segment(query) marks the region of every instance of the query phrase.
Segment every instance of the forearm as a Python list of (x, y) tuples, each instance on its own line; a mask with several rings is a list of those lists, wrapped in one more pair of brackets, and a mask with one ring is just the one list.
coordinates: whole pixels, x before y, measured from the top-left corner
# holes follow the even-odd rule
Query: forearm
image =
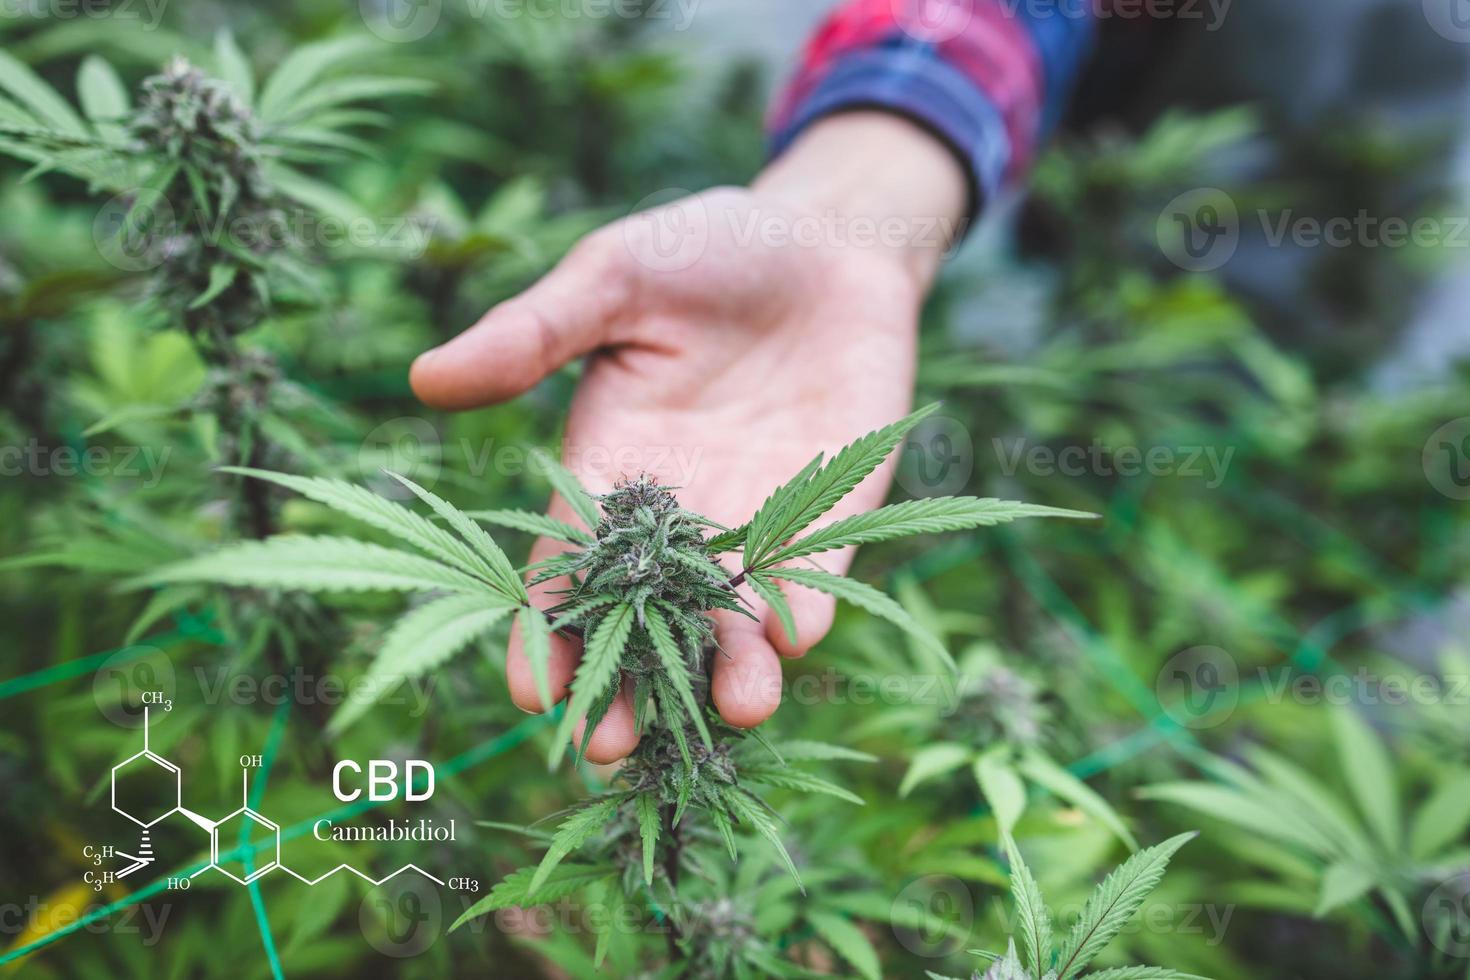
[(858, 110), (827, 116), (806, 127), (787, 150), (768, 165), (754, 181), (753, 189), (790, 207), (817, 217), (828, 227), (845, 229), (841, 245), (883, 250), (904, 264), (922, 289), (931, 284), (946, 250), (962, 233), (968, 210), (967, 176), (958, 158), (939, 139), (909, 120), (887, 112)]

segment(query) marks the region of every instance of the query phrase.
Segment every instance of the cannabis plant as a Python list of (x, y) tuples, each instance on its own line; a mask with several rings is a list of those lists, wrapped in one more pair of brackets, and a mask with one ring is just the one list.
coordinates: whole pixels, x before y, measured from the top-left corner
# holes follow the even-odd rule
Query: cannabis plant
[[(1053, 916), (1036, 881), (1010, 837), (1005, 840), (1011, 867), (1011, 890), (1020, 936), (1010, 938), (1005, 955), (983, 953), (990, 962), (988, 969), (971, 974), (974, 980), (1204, 980), (1194, 975), (1153, 967), (1123, 967), (1083, 973), (1089, 964), (1111, 943), (1161, 882), (1166, 868), (1174, 854), (1197, 835), (1189, 832), (1136, 853), (1107, 876), (1089, 898), (1064, 938), (1055, 935)], [(953, 980), (930, 972), (933, 980)]]
[[(593, 726), (603, 717), (624, 676), (631, 680), (641, 743), (617, 777), (623, 788), (585, 801), (566, 813), (539, 865), (507, 878), (471, 913), (540, 902), (583, 888), (618, 885), (625, 897), (651, 887), (674, 930), (673, 952), (686, 957), (709, 945), (676, 889), (683, 872), (699, 866), (699, 847), (712, 842), (736, 858), (739, 832), (767, 840), (798, 883), (800, 873), (781, 840), (776, 814), (752, 789), (761, 784), (857, 800), (851, 793), (790, 762), (863, 758), (840, 747), (803, 743), (782, 747), (718, 722), (709, 707), (710, 661), (719, 654), (709, 614), (717, 609), (754, 616), (737, 587), (747, 582), (794, 634), (794, 622), (780, 583), (803, 585), (844, 599), (896, 623), (948, 661), (942, 646), (886, 594), (856, 580), (789, 563), (824, 551), (915, 534), (986, 526), (1029, 516), (1087, 517), (1081, 513), (991, 499), (943, 498), (909, 501), (808, 530), (887, 458), (912, 427), (934, 410), (932, 406), (856, 441), (828, 460), (819, 456), (767, 499), (750, 521), (732, 530), (681, 507), (673, 490), (640, 476), (595, 497), (558, 466), (548, 468), (553, 484), (584, 526), (516, 510), (462, 511), (404, 476), (394, 478), (431, 509), (437, 521), (347, 482), (250, 470), (236, 471), (298, 492), (411, 546), (407, 551), (351, 538), (286, 535), (232, 546), (143, 575), (135, 585), (211, 582), (237, 587), (332, 592), (374, 589), (424, 594), (425, 598), (388, 629), (370, 672), (369, 690), (384, 691), (396, 681), (428, 671), (514, 615), (521, 626), (543, 704), (551, 702), (547, 666), (552, 632), (580, 633), (585, 648), (551, 747), (554, 765), (579, 718)], [(516, 569), (480, 522), (541, 534), (567, 543), (567, 551), (526, 569)], [(521, 575), (537, 582), (564, 577), (571, 583), (548, 609), (533, 606)], [(359, 699), (332, 719), (338, 730), (360, 715), (370, 702)], [(738, 552), (732, 571), (716, 558)]]
[[(1031, 788), (1050, 794), (1088, 815), (1133, 850), (1138, 846), (1119, 813), (1099, 794), (1055, 760), (1047, 745), (1054, 726), (1036, 684), (1001, 661), (991, 646), (977, 643), (962, 655), (949, 709), (941, 714), (925, 704), (879, 716), (859, 728), (865, 736), (885, 732), (909, 732), (919, 744), (898, 787), (902, 798), (959, 770), (969, 769), (985, 803), (990, 807), (1001, 835), (1011, 834), (1025, 812)], [(919, 621), (935, 622), (936, 631), (944, 627), (912, 589), (901, 591), (901, 600)], [(891, 656), (876, 660), (886, 670), (901, 669)]]
[[(319, 462), (323, 433), (343, 429), (341, 412), (287, 376), (274, 353), (241, 340), (279, 307), (320, 307), (326, 290), (310, 266), (319, 237), (305, 234), (326, 216), (342, 219), (363, 217), (348, 198), (301, 168), (369, 148), (349, 131), (385, 121), (360, 105), (367, 99), (424, 92), (425, 82), (351, 70), (375, 45), (359, 36), (321, 42), (296, 49), (258, 86), (250, 63), (227, 31), (219, 33), (205, 67), (176, 56), (131, 95), (112, 66), (96, 55), (85, 58), (75, 79), (80, 111), (22, 62), (0, 51), (0, 151), (31, 162), (30, 177), (56, 171), (84, 181), (92, 193), (113, 195), (93, 224), (95, 244), (124, 275), (119, 294), (144, 300), (129, 319), (135, 335), (151, 326), (184, 333), (204, 370), (202, 381), (185, 397), (169, 403), (129, 404), (90, 425), (85, 434), (91, 438), (150, 419), (189, 423), (168, 435), (193, 437), (202, 466), (217, 463), (277, 467)], [(95, 569), (100, 550), (113, 570), (142, 570), (158, 551), (130, 549), (114, 520), (101, 541), (65, 541), (34, 560)], [(265, 538), (276, 529), (275, 502), (259, 485), (236, 483), (225, 492), (224, 538)], [(289, 645), (318, 612), (313, 606), (286, 607), (246, 616), (243, 633)], [(190, 590), (164, 593), (144, 610), (134, 633), (197, 598)], [(131, 569), (117, 569), (118, 556), (135, 555)], [(186, 439), (169, 438), (171, 450)]]
[(1424, 801), (1410, 812), (1401, 777), (1405, 764), (1391, 756), (1381, 737), (1349, 708), (1330, 709), (1330, 732), (1338, 777), (1333, 781), (1260, 746), (1245, 753), (1250, 766), (1205, 754), (1200, 766), (1215, 781), (1182, 781), (1145, 787), (1139, 795), (1184, 806), (1198, 814), (1223, 821), (1247, 833), (1250, 846), (1242, 848), (1242, 859), (1265, 866), (1291, 883), (1277, 897), (1293, 896), (1292, 906), (1318, 917), (1357, 910), (1375, 925), (1384, 911), (1400, 946), (1421, 947), (1425, 928), (1445, 925), (1420, 918), (1444, 910), (1422, 906), (1423, 895), (1440, 883), (1463, 872), (1468, 857), (1463, 843), (1470, 828), (1470, 772), (1464, 765), (1438, 765), (1420, 787)]
[[(937, 406), (930, 406), (848, 445), (828, 461), (818, 456), (786, 484), (776, 489), (749, 522), (731, 530), (681, 508), (670, 490), (640, 478), (595, 498), (555, 463), (546, 467), (555, 487), (590, 531), (543, 515), (501, 510), (464, 512), (400, 474), (392, 476), (432, 510), (442, 525), (347, 481), (238, 469), (229, 471), (286, 487), (376, 528), (415, 550), (405, 551), (350, 538), (283, 535), (226, 548), (141, 576), (138, 585), (209, 581), (236, 586), (328, 592), (377, 589), (429, 595), (389, 630), (370, 672), (382, 681), (429, 670), (514, 614), (527, 634), (528, 657), (545, 704), (551, 702), (547, 668), (551, 630), (581, 633), (587, 648), (571, 684), (570, 709), (559, 728), (556, 750), (567, 743), (574, 718), (601, 719), (624, 674), (634, 680), (638, 718), (661, 717), (672, 732), (691, 726), (706, 749), (712, 745), (695, 684), (713, 634), (707, 612), (722, 608), (753, 616), (736, 590), (744, 582), (769, 603), (790, 633), (796, 630), (781, 581), (823, 591), (896, 623), (952, 664), (948, 654), (896, 601), (864, 582), (788, 563), (828, 550), (911, 535), (995, 525), (1028, 516), (1089, 517), (1079, 512), (993, 499), (955, 497), (914, 500), (843, 519), (800, 536), (883, 462), (909, 430)], [(480, 522), (511, 527), (564, 541), (569, 550), (525, 570), (535, 582), (566, 575), (573, 584), (552, 608), (534, 609), (518, 571)], [(717, 561), (717, 555), (739, 552), (733, 574)], [(337, 721), (340, 728), (360, 713), (362, 702)]]

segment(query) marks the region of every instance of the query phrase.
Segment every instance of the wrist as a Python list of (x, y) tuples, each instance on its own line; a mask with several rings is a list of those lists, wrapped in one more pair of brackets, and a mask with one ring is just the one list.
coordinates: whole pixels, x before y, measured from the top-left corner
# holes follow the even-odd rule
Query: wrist
[(939, 139), (906, 118), (882, 111), (853, 111), (826, 117), (810, 125), (784, 153), (769, 164), (752, 183), (753, 191), (816, 217), (829, 229), (846, 229), (831, 236), (837, 246), (869, 249), (900, 264), (922, 290), (931, 285), (946, 252), (962, 235), (969, 204), (968, 179), (958, 159)]

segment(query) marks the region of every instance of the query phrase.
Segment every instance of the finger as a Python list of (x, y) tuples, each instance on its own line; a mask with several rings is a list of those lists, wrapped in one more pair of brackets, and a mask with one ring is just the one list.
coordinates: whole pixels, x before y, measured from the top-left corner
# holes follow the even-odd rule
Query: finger
[[(584, 754), (589, 761), (599, 764), (607, 764), (627, 757), (636, 749), (641, 739), (636, 729), (635, 716), (626, 676), (623, 685), (615, 696), (607, 712), (586, 740)], [(577, 722), (574, 731), (574, 738), (579, 746), (583, 746), (586, 721), (585, 717)]]
[[(524, 641), (518, 621), (512, 625), (506, 661), (507, 684), (513, 703), (522, 710), (531, 713), (543, 713), (564, 699), (582, 654), (581, 641), (558, 633), (551, 634), (547, 671), (548, 688), (551, 699), (550, 704), (544, 704), (537, 686), (533, 669), (525, 650)], [(531, 589), (532, 601), (538, 608), (546, 608), (551, 602), (540, 598), (537, 589)]]
[(632, 285), (632, 270), (627, 251), (600, 237), (585, 238), (555, 269), (527, 291), (491, 309), (476, 324), (453, 339), (420, 355), (410, 369), (410, 382), (416, 395), (431, 407), (448, 410), (466, 409), (503, 401), (523, 393), (564, 364), (607, 343), (612, 329), (625, 317)]
[[(762, 616), (767, 639), (783, 657), (795, 658), (804, 656), (830, 632), (835, 616), (836, 598), (811, 588), (780, 580), (779, 585), (791, 611), (797, 638), (792, 640), (786, 628), (773, 609), (767, 609)], [(844, 575), (850, 567), (855, 551), (852, 547), (807, 557), (790, 563), (795, 567), (810, 567), (813, 563), (822, 570), (835, 575)], [(839, 518), (830, 515), (826, 520), (818, 523), (817, 528)]]
[(781, 701), (782, 672), (775, 650), (767, 640), (762, 625), (728, 611), (720, 611), (716, 616), (716, 638), (720, 647), (713, 656), (712, 697), (721, 716), (729, 724), (742, 728), (752, 728), (762, 723), (774, 713)]
[(791, 612), (796, 634), (794, 641), (775, 610), (767, 609), (763, 617), (763, 629), (768, 642), (782, 657), (797, 658), (804, 656), (830, 632), (835, 616), (836, 601), (834, 597), (810, 588), (783, 581), (780, 585)]

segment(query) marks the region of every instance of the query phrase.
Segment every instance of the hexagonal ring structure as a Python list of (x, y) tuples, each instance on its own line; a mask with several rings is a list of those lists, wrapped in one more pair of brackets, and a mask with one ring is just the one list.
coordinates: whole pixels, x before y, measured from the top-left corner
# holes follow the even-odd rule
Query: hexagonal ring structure
[[(111, 773), (111, 803), (112, 809), (142, 827), (148, 828), (177, 811), (181, 805), (181, 770), (161, 757), (146, 749), (114, 766)], [(169, 809), (146, 821), (119, 806), (117, 798), (117, 788), (119, 772), (135, 765), (140, 759), (160, 768), (173, 777), (173, 804)]]
[[(243, 807), (215, 823), (211, 831), (211, 865), (239, 884), (248, 884), (277, 867), (280, 862), (280, 827), (259, 813), (247, 807)], [(237, 818), (242, 818), (256, 823), (270, 831), (274, 837), (274, 854), (267, 862), (244, 878), (239, 877), (219, 863), (219, 843), (221, 828)]]

